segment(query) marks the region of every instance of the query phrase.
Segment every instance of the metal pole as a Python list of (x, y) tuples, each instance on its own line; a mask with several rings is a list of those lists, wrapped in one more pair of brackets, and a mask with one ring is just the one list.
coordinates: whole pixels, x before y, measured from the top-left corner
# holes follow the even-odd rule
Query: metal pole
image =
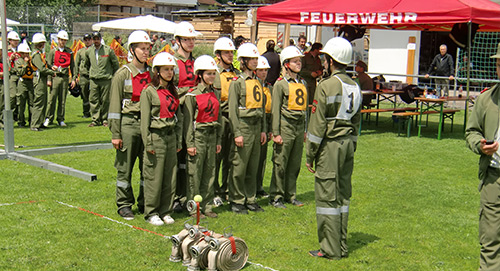
[(467, 52), (467, 59), (466, 63), (467, 67), (467, 77), (466, 92), (467, 98), (466, 100), (464, 120), (464, 131), (465, 131), (467, 123), (469, 105), (468, 103), (469, 99), (470, 79), (470, 70), (471, 52), (471, 48), (472, 40), (471, 42), (472, 23), (470, 20), (468, 23), (468, 36), (467, 47), (468, 45)]
[(4, 65), (3, 79), (4, 87), (4, 101), (5, 106), (4, 113), (4, 138), (5, 150), (7, 153), (14, 152), (14, 141), (13, 118), (13, 113), (11, 109), (10, 100), (9, 77), (10, 79), (9, 73), (10, 63), (8, 57), (7, 33), (6, 12), (6, 4), (5, 0), (0, 0), (0, 13), (1, 21), (2, 49), (2, 61)]
[(100, 22), (100, 5), (97, 6), (98, 9), (97, 22)]

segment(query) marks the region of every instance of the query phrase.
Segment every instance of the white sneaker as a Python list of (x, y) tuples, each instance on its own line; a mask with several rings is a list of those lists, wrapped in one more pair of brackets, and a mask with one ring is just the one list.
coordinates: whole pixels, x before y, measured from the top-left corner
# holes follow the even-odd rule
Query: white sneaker
[(216, 207), (222, 206), (223, 204), (223, 200), (218, 196), (214, 198), (213, 202)]
[(49, 120), (47, 117), (43, 124), (46, 128), (47, 127), (49, 126)]
[(63, 122), (65, 121), (61, 121), (60, 123), (59, 121), (59, 126), (64, 127), (68, 126)]
[(156, 226), (160, 226), (164, 225), (164, 223), (160, 218), (158, 215), (155, 215), (151, 217), (146, 221), (149, 223)]
[(172, 224), (176, 221), (169, 215), (165, 215), (163, 218), (163, 222), (166, 224)]

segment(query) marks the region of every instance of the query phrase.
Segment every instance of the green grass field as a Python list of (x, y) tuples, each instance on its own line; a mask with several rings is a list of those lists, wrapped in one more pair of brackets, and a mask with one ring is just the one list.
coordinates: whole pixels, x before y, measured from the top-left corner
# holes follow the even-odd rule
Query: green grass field
[[(208, 228), (221, 233), (225, 227), (232, 226), (234, 235), (245, 240), (249, 248), (249, 263), (243, 270), (266, 270), (262, 266), (280, 270), (477, 270), (479, 254), (477, 231), (479, 203), (477, 172), (478, 158), (467, 149), (463, 137), (463, 112), (455, 117), (454, 134), (447, 122), (442, 140), (437, 141), (437, 116), (430, 116), (430, 127), (424, 128), (422, 137), (418, 139), (415, 128), (411, 138), (397, 137), (397, 126), (393, 126), (389, 112), (381, 114), (380, 124), (363, 122), (363, 134), (358, 141), (353, 178), (353, 196), (350, 210), (349, 237), (350, 257), (339, 261), (330, 261), (310, 257), (306, 252), (319, 248), (317, 241), (314, 196), (314, 177), (303, 166), (298, 181), (298, 198), (307, 204), (302, 208), (290, 206), (285, 210), (270, 207), (266, 198), (259, 201), (267, 212), (242, 216), (231, 213), (227, 205), (215, 209), (220, 218), (208, 220)], [(171, 242), (160, 236), (123, 225), (63, 204), (79, 207), (128, 224), (166, 235), (177, 234), (181, 229), (186, 216), (175, 214), (176, 224), (159, 227), (148, 225), (141, 216), (127, 223), (116, 214), (114, 150), (105, 150), (48, 155), (39, 158), (97, 174), (99, 180), (90, 182), (8, 160), (0, 160), (0, 227), (0, 270), (143, 270), (147, 269), (186, 270), (180, 263), (173, 263), (168, 260), (171, 250)], [(66, 121), (68, 128), (57, 127), (41, 132), (32, 132), (25, 128), (15, 128), (15, 144), (35, 148), (110, 141), (110, 131), (103, 127), (88, 128), (89, 119), (81, 119), (81, 100), (68, 96)], [(268, 189), (272, 164), (268, 161), (264, 186)], [(133, 183), (138, 187), (138, 172)]]

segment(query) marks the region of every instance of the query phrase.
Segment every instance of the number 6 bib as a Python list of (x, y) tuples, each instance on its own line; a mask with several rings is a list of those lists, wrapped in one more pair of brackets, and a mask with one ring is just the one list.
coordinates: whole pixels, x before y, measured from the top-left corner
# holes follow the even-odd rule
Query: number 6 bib
[(290, 110), (294, 110), (305, 111), (307, 107), (307, 93), (306, 89), (304, 85), (300, 83), (289, 83), (288, 109)]
[(262, 88), (260, 84), (257, 79), (250, 79), (252, 80), (247, 80), (245, 81), (246, 85), (246, 109), (262, 108), (263, 104), (263, 93)]

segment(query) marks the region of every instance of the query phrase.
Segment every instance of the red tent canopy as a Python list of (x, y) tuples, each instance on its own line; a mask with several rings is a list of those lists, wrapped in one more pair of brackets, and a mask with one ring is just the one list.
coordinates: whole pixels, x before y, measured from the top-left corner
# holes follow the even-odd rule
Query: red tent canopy
[(281, 23), (316, 25), (366, 25), (372, 28), (383, 28), (411, 30), (430, 30), (434, 31), (449, 30), (453, 24), (471, 22), (479, 24), (482, 31), (492, 30), (500, 31), (500, 5), (487, 0), (390, 0), (378, 1), (356, 0), (317, 0), (313, 1), (295, 0), (288, 0), (275, 4), (258, 8), (257, 13), (257, 21)]

